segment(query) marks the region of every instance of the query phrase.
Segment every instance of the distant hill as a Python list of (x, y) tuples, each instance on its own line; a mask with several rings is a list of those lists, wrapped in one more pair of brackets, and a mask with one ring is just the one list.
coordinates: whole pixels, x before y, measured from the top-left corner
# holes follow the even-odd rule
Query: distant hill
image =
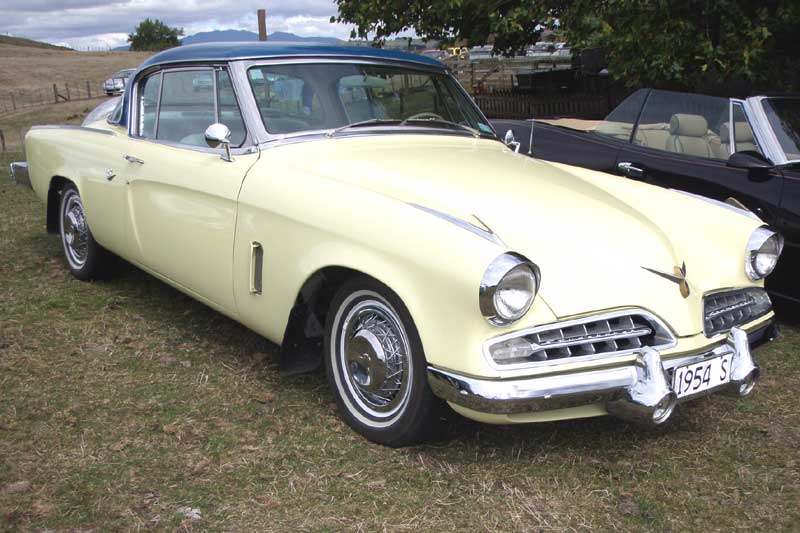
[[(182, 39), (182, 44), (186, 45), (213, 42), (250, 42), (258, 40), (258, 34), (247, 30), (213, 30), (215, 31), (201, 32), (187, 36)], [(274, 32), (268, 35), (268, 41), (277, 42), (311, 42), (329, 44), (341, 44), (344, 42), (339, 39), (330, 37), (304, 37), (286, 32)], [(112, 49), (118, 51), (128, 50), (130, 46), (126, 45)]]
[(22, 46), (40, 48), (62, 50), (71, 50), (70, 48), (59, 46), (24, 38), (0, 35), (0, 44), (4, 44), (18, 46)]

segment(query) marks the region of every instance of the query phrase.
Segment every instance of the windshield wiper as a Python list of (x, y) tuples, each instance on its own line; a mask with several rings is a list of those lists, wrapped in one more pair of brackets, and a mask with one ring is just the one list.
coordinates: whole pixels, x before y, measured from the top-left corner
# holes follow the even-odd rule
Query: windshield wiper
[(477, 138), (481, 138), (482, 133), (478, 130), (460, 123), (455, 122), (444, 119), (434, 118), (424, 118), (414, 119), (410, 117), (400, 122), (399, 126), (407, 125), (409, 121), (412, 122), (424, 122), (444, 124), (455, 126), (463, 130), (468, 132)]
[(352, 123), (333, 129), (325, 133), (326, 138), (332, 138), (337, 134), (352, 128), (374, 125), (379, 125), (396, 124), (401, 125), (402, 121), (395, 119), (374, 118), (366, 120)]

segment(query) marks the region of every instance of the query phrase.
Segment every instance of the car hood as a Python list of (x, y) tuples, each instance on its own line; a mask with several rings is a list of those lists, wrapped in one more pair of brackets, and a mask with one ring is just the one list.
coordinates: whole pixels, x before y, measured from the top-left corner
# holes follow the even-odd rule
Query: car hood
[[(753, 285), (744, 275), (744, 248), (750, 233), (762, 222), (735, 209), (725, 209), (698, 198), (603, 173), (537, 160), (515, 153), (497, 141), (447, 136), (394, 134), (361, 136), (293, 145), (303, 152), (304, 170), (362, 187), (424, 209), (433, 224), (449, 222), (431, 214), (431, 209), (493, 231), (508, 249), (520, 253), (536, 263), (542, 271), (541, 297), (557, 317), (564, 318), (604, 310), (631, 307), (642, 307), (665, 319), (680, 337), (702, 332), (702, 294), (722, 288)], [(684, 266), (690, 293), (685, 299), (678, 284), (652, 271), (671, 274)]]

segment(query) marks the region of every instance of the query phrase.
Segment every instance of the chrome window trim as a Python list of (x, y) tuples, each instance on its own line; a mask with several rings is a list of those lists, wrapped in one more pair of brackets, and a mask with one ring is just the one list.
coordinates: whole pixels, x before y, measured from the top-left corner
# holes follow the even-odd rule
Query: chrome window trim
[(745, 114), (748, 119), (752, 116), (751, 126), (753, 129), (754, 135), (765, 156), (776, 166), (786, 164), (790, 162), (785, 156), (777, 138), (772, 130), (763, 107), (762, 102), (769, 97), (763, 96), (749, 97), (743, 101)]
[[(152, 74), (159, 72), (162, 78), (159, 93), (156, 122), (160, 113), (160, 94), (163, 89), (163, 76), (165, 72), (183, 71), (212, 70), (212, 78), (216, 81), (216, 69), (227, 69), (230, 77), (234, 93), (242, 115), (246, 132), (245, 139), (240, 147), (231, 149), (232, 154), (239, 155), (258, 152), (258, 143), (252, 133), (251, 122), (247, 119), (247, 114), (242, 104), (242, 92), (238, 85), (240, 80), (235, 79), (233, 64), (216, 61), (209, 64), (192, 64), (188, 65), (175, 63), (174, 66), (153, 65), (139, 73), (131, 86), (131, 92), (128, 104), (128, 117), (127, 132), (129, 137), (138, 140), (199, 152), (220, 154), (223, 150), (219, 148), (211, 148), (182, 144), (170, 141), (146, 138), (139, 135), (137, 129), (139, 118), (139, 95), (143, 81)], [(214, 97), (216, 109), (217, 95), (215, 91)]]
[(565, 328), (589, 322), (600, 320), (607, 320), (630, 315), (640, 315), (654, 322), (666, 332), (672, 339), (669, 343), (648, 347), (658, 351), (665, 351), (677, 346), (677, 337), (667, 323), (652, 313), (641, 308), (627, 308), (627, 309), (604, 313), (587, 315), (580, 318), (565, 320), (522, 329), (500, 335), (486, 340), (483, 344), (482, 350), (484, 357), (492, 369), (500, 371), (508, 371), (532, 368), (555, 367), (578, 362), (582, 363), (607, 359), (641, 352), (643, 348), (638, 348), (592, 355), (569, 357), (560, 359), (503, 365), (496, 363), (491, 355), (490, 347), (496, 344), (512, 338), (521, 337), (542, 331)]
[(742, 112), (745, 119), (754, 135), (754, 139), (758, 150), (764, 155), (758, 138), (755, 134), (755, 130), (753, 127), (753, 122), (748, 114), (745, 106), (746, 102), (744, 100), (736, 99), (731, 99), (729, 123), (729, 129), (731, 137), (729, 139), (729, 151), (731, 155), (737, 151), (736, 148), (737, 141), (735, 140), (736, 134), (735, 127), (735, 123), (733, 119), (734, 111), (733, 113), (734, 106), (741, 106)]

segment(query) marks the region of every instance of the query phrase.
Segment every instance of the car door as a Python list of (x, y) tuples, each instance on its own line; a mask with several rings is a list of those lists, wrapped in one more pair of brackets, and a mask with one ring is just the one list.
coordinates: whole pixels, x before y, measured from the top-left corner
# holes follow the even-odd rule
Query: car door
[[(258, 158), (257, 150), (245, 146), (248, 138), (227, 70), (208, 68), (166, 70), (152, 74), (140, 82), (136, 98), (136, 135), (130, 138), (125, 154), (126, 162), (125, 176), (128, 184), (128, 242), (134, 261), (189, 291), (220, 310), (233, 314), (235, 309), (232, 290), (232, 258), (239, 188), (248, 170)], [(234, 156), (232, 161), (223, 160), (220, 150), (206, 147), (204, 131), (210, 124), (224, 122), (232, 132), (231, 140)]]
[(765, 173), (754, 173), (747, 170), (728, 166), (727, 159), (732, 151), (759, 150), (758, 145), (740, 102), (708, 96), (660, 91), (651, 91), (642, 111), (631, 142), (618, 153), (616, 169), (619, 174), (635, 179), (720, 200), (735, 198), (770, 223), (777, 223), (783, 178), (778, 170)]

